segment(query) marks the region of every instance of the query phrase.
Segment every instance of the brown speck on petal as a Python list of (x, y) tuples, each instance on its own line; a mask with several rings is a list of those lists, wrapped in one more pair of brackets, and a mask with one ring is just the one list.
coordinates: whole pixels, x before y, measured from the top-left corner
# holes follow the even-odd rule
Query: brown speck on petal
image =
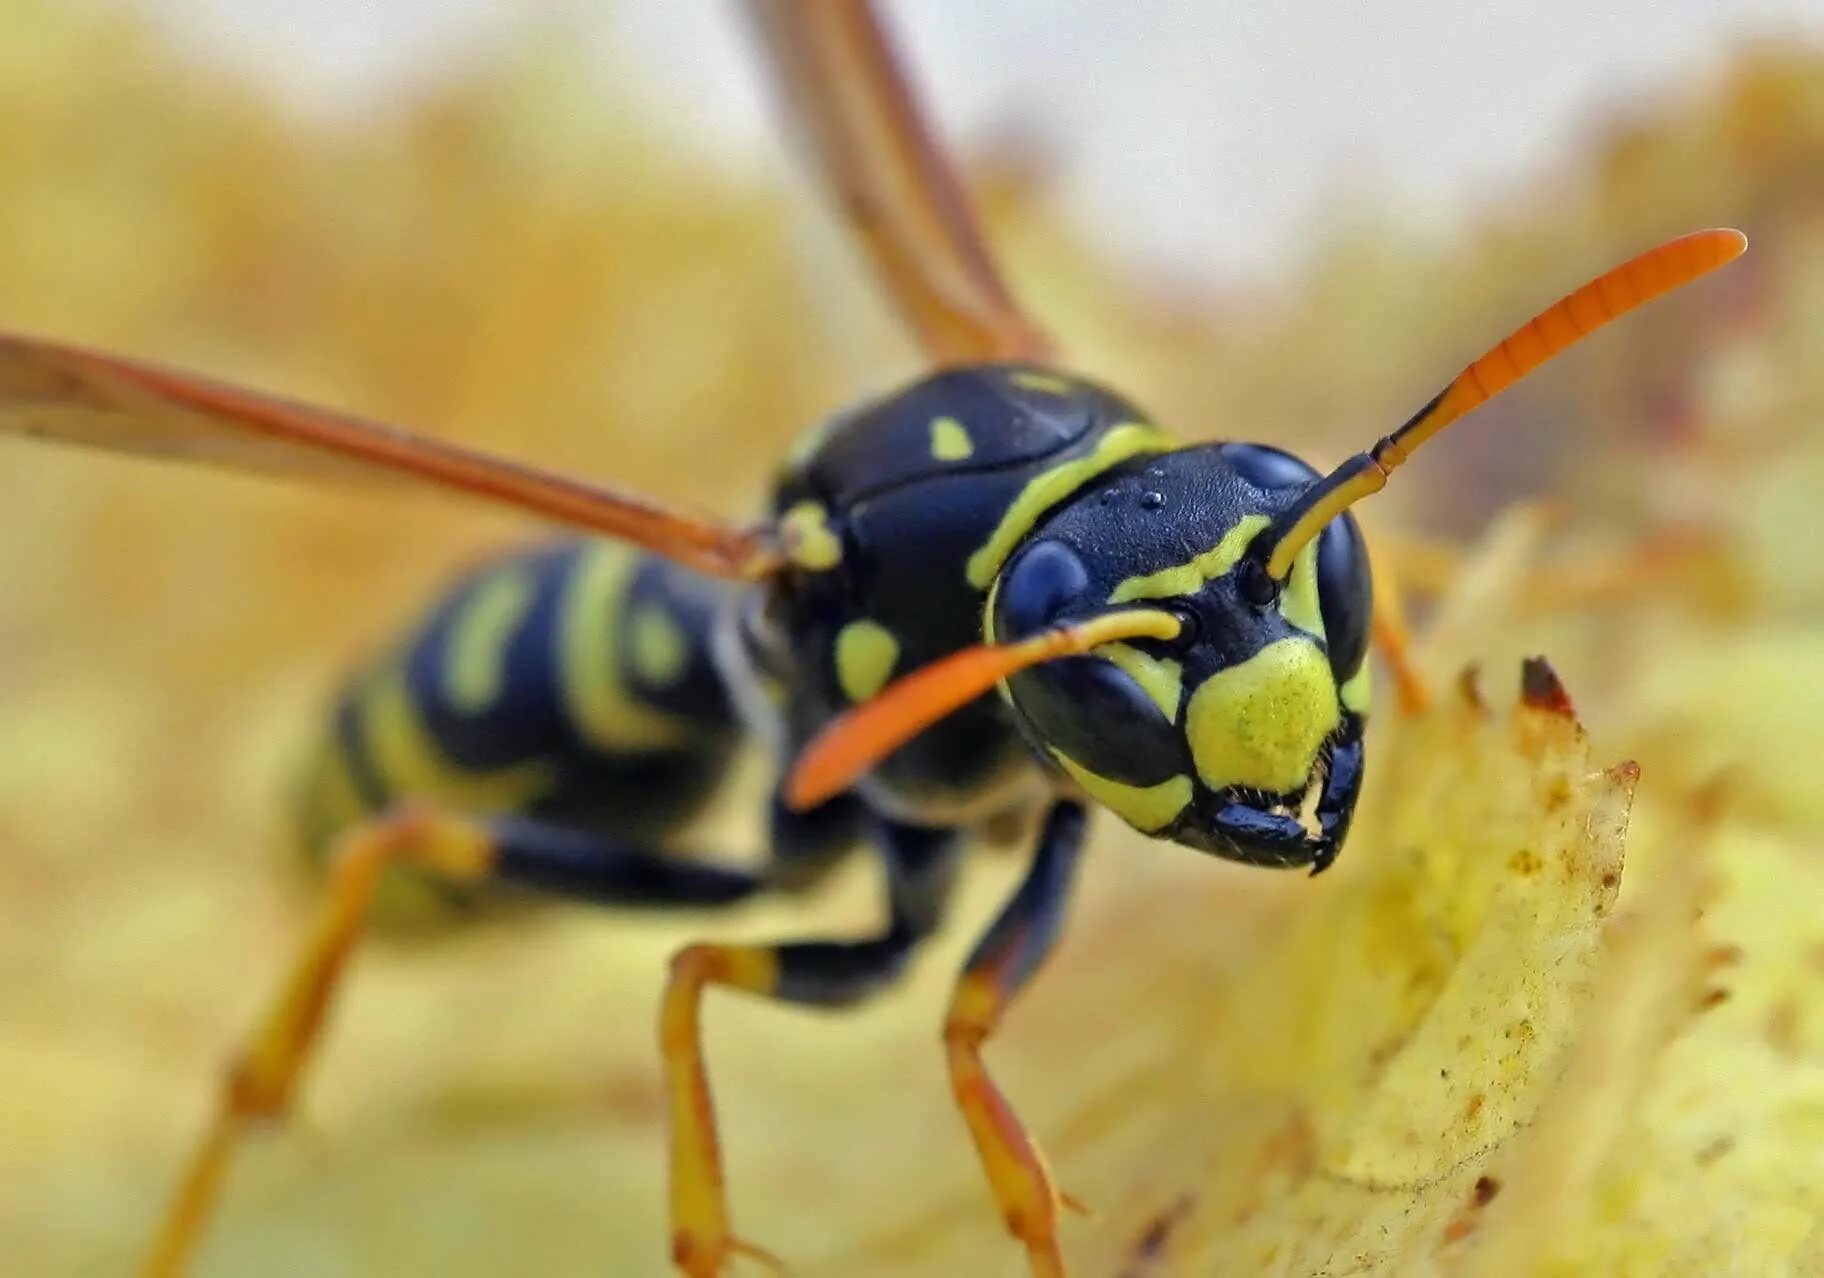
[(1480, 679), (1481, 672), (1479, 665), (1472, 663), (1464, 666), (1457, 679), (1458, 692), (1466, 705), (1479, 711), (1485, 711), (1487, 707), (1481, 690)]
[(1630, 786), (1638, 782), (1640, 775), (1640, 768), (1637, 762), (1633, 760), (1625, 760), (1606, 770), (1606, 775), (1616, 782)]
[(1522, 666), (1522, 702), (1531, 708), (1558, 714), (1566, 718), (1575, 718), (1575, 710), (1566, 690), (1551, 666), (1542, 656), (1524, 659)]

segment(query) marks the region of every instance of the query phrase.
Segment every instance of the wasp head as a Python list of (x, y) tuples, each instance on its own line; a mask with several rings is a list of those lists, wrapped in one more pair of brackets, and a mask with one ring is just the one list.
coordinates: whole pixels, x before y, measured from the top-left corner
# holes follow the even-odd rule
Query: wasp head
[(1084, 792), (1145, 833), (1253, 864), (1326, 866), (1342, 843), (1359, 788), (1370, 602), (1370, 574), (1359, 530), (1342, 514), (1304, 548), (1283, 581), (1267, 573), (1262, 535), (1319, 476), (1296, 458), (1265, 446), (1228, 444), (1196, 447), (1134, 461), (1054, 513), (1010, 559), (988, 598), (985, 632), (1000, 644), (1128, 605), (1167, 610), (1181, 621), (1177, 637), (1113, 643), (1021, 671), (1008, 680), (1004, 690), (1031, 742)]

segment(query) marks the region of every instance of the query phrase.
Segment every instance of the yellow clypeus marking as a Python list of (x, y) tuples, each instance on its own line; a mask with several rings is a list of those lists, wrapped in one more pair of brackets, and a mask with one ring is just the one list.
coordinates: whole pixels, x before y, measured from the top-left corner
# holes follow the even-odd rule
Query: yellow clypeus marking
[(1055, 374), (1032, 371), (1021, 371), (1012, 374), (1008, 379), (1011, 384), (1023, 388), (1061, 396), (1073, 395), (1077, 389), (1076, 384), (1069, 379)]
[(973, 442), (966, 428), (954, 417), (945, 416), (934, 419), (930, 424), (930, 453), (934, 459), (942, 461), (959, 461), (969, 458), (974, 452)]
[(1313, 539), (1297, 556), (1279, 604), (1280, 613), (1290, 624), (1320, 639), (1326, 638), (1317, 581), (1316, 563), (1319, 539)]
[(505, 682), (508, 644), (536, 600), (536, 582), (531, 572), (521, 565), (495, 569), (480, 580), (453, 625), (448, 638), (442, 671), (445, 694), (456, 708), (471, 715), (484, 712), (497, 701)]
[(1182, 672), (1180, 663), (1174, 660), (1154, 657), (1125, 643), (1109, 643), (1093, 649), (1093, 655), (1106, 658), (1133, 679), (1159, 708), (1168, 720), (1175, 722), (1182, 693)]
[(801, 568), (812, 571), (825, 571), (835, 567), (842, 559), (841, 541), (829, 527), (827, 510), (821, 503), (807, 499), (790, 507), (779, 520), (787, 554), (792, 563)]
[(873, 620), (860, 619), (846, 624), (837, 635), (834, 651), (835, 665), (840, 686), (851, 704), (869, 700), (887, 684), (899, 655), (899, 644), (889, 630)]
[(446, 806), (477, 813), (519, 810), (549, 790), (556, 780), (550, 764), (540, 760), (488, 771), (472, 770), (448, 758), (424, 723), (399, 665), (389, 664), (376, 673), (361, 691), (359, 705), (361, 737), (365, 753), (375, 774), (393, 794), (428, 798)]
[(604, 750), (674, 747), (687, 739), (687, 729), (680, 721), (638, 700), (626, 685), (617, 623), (626, 598), (627, 585), (639, 561), (630, 550), (607, 542), (591, 542), (582, 550), (565, 586), (559, 635), (559, 668), (567, 713), (585, 741)]
[(1340, 686), (1339, 695), (1342, 705), (1355, 714), (1366, 715), (1371, 701), (1371, 663), (1365, 653), (1358, 670)]
[(1104, 777), (1085, 768), (1054, 747), (1051, 753), (1063, 769), (1092, 799), (1106, 807), (1135, 829), (1150, 834), (1169, 825), (1190, 802), (1193, 787), (1191, 778), (1181, 774), (1151, 786), (1135, 786)]
[(1109, 603), (1118, 604), (1138, 600), (1182, 597), (1196, 593), (1203, 585), (1224, 575), (1237, 564), (1254, 539), (1271, 521), (1267, 515), (1253, 514), (1242, 518), (1224, 534), (1215, 546), (1185, 563), (1142, 576), (1130, 577), (1117, 584), (1109, 597)]
[(1281, 794), (1301, 789), (1308, 780), (1319, 749), (1340, 721), (1337, 689), (1326, 657), (1317, 645), (1302, 637), (1276, 640), (1242, 663), (1216, 671), (1193, 691), (1186, 710), (1185, 730), (1199, 776), (1213, 790), (1236, 785)]
[(629, 621), (629, 633), (634, 670), (641, 680), (655, 687), (663, 688), (675, 683), (685, 671), (689, 657), (688, 640), (681, 626), (664, 606), (650, 601), (636, 609)]
[(1013, 550), (1045, 513), (1093, 478), (1136, 455), (1167, 451), (1177, 445), (1158, 429), (1141, 423), (1124, 423), (1108, 429), (1090, 453), (1059, 464), (1033, 477), (1010, 503), (988, 541), (970, 557), (965, 568), (969, 583), (979, 590), (986, 590)]

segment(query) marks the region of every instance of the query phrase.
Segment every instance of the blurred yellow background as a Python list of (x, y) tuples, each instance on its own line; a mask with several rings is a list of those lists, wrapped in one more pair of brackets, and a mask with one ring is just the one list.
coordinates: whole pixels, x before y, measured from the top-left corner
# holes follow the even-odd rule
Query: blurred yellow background
[[(1754, 247), (1727, 275), (1632, 319), (1428, 453), (1366, 516), (1422, 588), (1453, 591), (1427, 656), (1440, 686), (1478, 660), (1495, 720), (1383, 721), (1364, 826), (1331, 879), (1315, 884), (1212, 863), (1103, 828), (1063, 951), (991, 1049), (999, 1077), (1099, 1220), (1067, 1225), (1087, 1272), (1824, 1273), (1824, 864), (1823, 566), (1811, 540), (1824, 466), (1824, 55), (1761, 47), (1683, 98), (1591, 123), (1571, 161), (1442, 245), (1369, 221), (1326, 237), (1274, 288), (1163, 287), (1096, 254), (1046, 210), (1050, 158), (1007, 143), (975, 166), (1013, 277), (1083, 369), (1121, 386), (1187, 436), (1239, 432), (1331, 461), (1398, 421), (1469, 355), (1558, 292), (1663, 235), (1710, 223), (1742, 225)], [(743, 176), (693, 160), (636, 124), (580, 53), (535, 24), (516, 25), (487, 55), (357, 119), (315, 120), (112, 9), (7, 0), (0, 7), (0, 313), (6, 324), (190, 365), (727, 512), (752, 508), (772, 461), (806, 424), (913, 367), (837, 251), (807, 247), (798, 175)], [(536, 529), (430, 500), (324, 492), (6, 444), (0, 469), (0, 1249), (8, 1273), (121, 1273), (148, 1234), (226, 1055), (300, 938), (310, 904), (281, 802), (337, 670), (393, 631), (457, 564)], [(863, 926), (874, 897), (860, 864), (813, 904), (686, 921), (561, 910), (366, 950), (296, 1122), (240, 1164), (203, 1273), (663, 1273), (661, 1109), (651, 1025), (665, 956), (686, 938)], [(737, 1223), (809, 1273), (1014, 1273), (947, 1090), (936, 1032), (958, 954), (1019, 867), (986, 853), (953, 924), (903, 992), (839, 1020), (717, 998), (708, 1016)], [(1553, 826), (1566, 873), (1537, 899), (1487, 869), (1501, 838), (1528, 839), (1538, 777), (1564, 773), (1595, 819), (1623, 800), (1606, 768), (1628, 757), (1642, 765), (1619, 903), (1601, 895), (1619, 836)], [(1484, 1139), (1453, 1129), (1418, 1173), (1363, 1133), (1432, 1064), (1509, 1078)], [(1582, 711), (1590, 746), (1506, 712), (1519, 655), (1548, 651)], [(1512, 995), (1552, 1037), (1502, 1058), (1439, 1037)], [(1551, 510), (1509, 521), (1462, 586), (1422, 534), (1467, 540), (1522, 494)], [(741, 794), (706, 829), (722, 847), (753, 841)], [(1408, 994), (1353, 1001), (1351, 980)], [(1601, 927), (1559, 918), (1596, 899)]]

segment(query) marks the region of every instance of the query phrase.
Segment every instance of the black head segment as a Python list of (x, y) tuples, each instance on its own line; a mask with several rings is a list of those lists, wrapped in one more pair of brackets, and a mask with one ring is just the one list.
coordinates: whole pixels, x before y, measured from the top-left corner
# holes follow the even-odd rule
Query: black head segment
[(1250, 445), (1208, 445), (1134, 462), (1056, 512), (1008, 563), (989, 598), (986, 628), (995, 643), (1015, 641), (1127, 606), (1163, 609), (1181, 620), (1176, 638), (1123, 641), (1026, 669), (1008, 679), (1007, 694), (1032, 744), (1079, 787), (1142, 832), (1238, 860), (1262, 864), (1323, 868), (1334, 856), (1348, 825), (1361, 779), (1361, 730), (1367, 695), (1365, 656), (1371, 594), (1366, 557), (1354, 521), (1344, 514), (1309, 547), (1286, 583), (1272, 581), (1248, 548), (1318, 475), (1280, 450)]

